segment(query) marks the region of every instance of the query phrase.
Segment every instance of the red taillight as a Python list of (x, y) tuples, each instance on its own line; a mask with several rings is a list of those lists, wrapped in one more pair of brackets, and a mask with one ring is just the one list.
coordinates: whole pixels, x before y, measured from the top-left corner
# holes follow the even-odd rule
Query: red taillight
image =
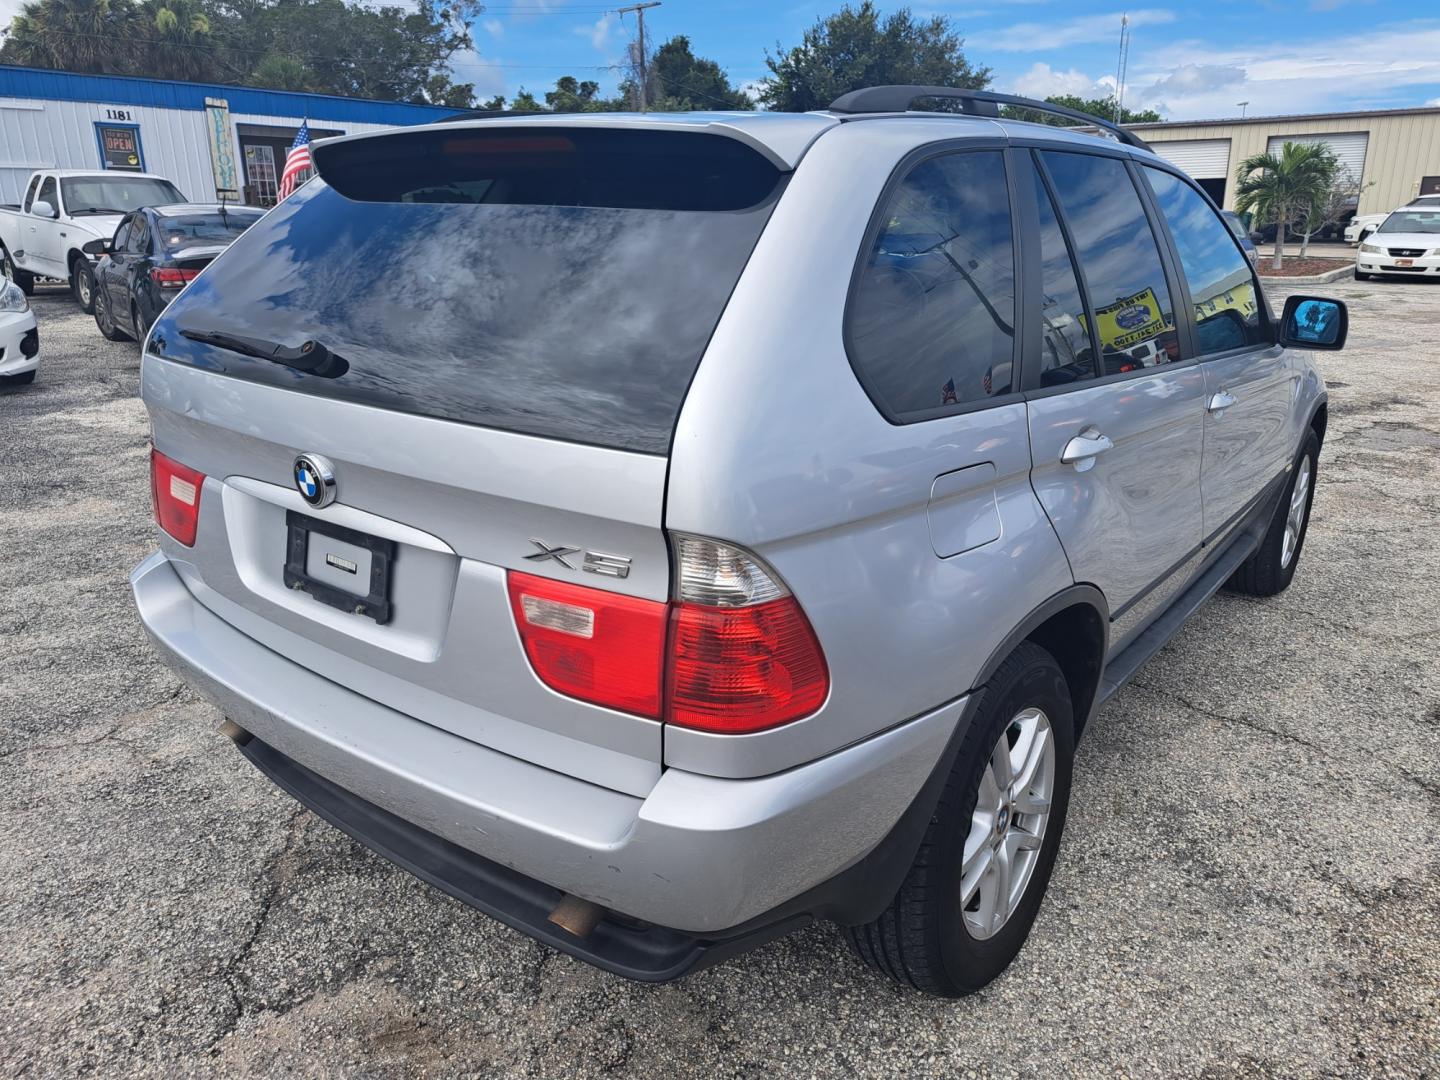
[(749, 607), (716, 607), (682, 602), (675, 606), (671, 629), (666, 721), (683, 726), (721, 733), (751, 732), (777, 726), (810, 714), (824, 702), (828, 692), (828, 673), (822, 652), (809, 623), (793, 596), (787, 596)]
[(654, 718), (661, 714), (662, 665), (668, 605), (520, 573), (510, 572), (508, 582), (510, 600), (525, 651), (538, 677), (554, 690), (599, 705)]
[(199, 271), (192, 269), (157, 267), (150, 270), (150, 276), (153, 282), (162, 288), (180, 288), (187, 284), (196, 277)]
[(678, 599), (666, 605), (516, 572), (509, 573), (509, 597), (525, 651), (537, 676), (552, 689), (583, 700), (701, 730), (732, 734), (759, 731), (805, 717), (820, 708), (829, 692), (828, 670), (818, 641), (799, 603), (759, 562), (736, 547), (698, 538), (676, 537)]
[(151, 456), (152, 495), (156, 522), (168, 534), (185, 546), (193, 546), (195, 542), (204, 475), (173, 460), (152, 447)]

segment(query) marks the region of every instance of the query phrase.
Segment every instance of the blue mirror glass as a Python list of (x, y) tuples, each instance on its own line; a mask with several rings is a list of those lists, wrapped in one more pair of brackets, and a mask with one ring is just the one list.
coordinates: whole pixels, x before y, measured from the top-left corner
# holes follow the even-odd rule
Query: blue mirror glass
[(1332, 345), (1336, 342), (1341, 322), (1339, 305), (1332, 301), (1317, 299), (1307, 299), (1297, 305), (1292, 314), (1287, 336), (1296, 342), (1313, 343), (1319, 345)]

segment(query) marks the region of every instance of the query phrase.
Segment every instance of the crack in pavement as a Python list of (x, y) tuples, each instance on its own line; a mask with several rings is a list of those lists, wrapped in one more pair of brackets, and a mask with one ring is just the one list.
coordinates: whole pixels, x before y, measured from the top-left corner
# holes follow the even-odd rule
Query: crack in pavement
[(273, 875), (283, 859), (291, 853), (302, 830), (300, 826), (305, 814), (305, 807), (297, 805), (293, 810), (287, 823), (285, 839), (279, 848), (266, 857), (252, 883), (252, 889), (266, 883), (256, 914), (249, 931), (238, 949), (226, 962), (220, 974), (229, 991), (233, 1013), (229, 1020), (205, 1047), (206, 1053), (215, 1054), (220, 1043), (236, 1030), (247, 1012), (237, 983), (241, 978), (240, 967), (246, 961), (261, 935), (280, 892), (281, 884), (273, 879)]

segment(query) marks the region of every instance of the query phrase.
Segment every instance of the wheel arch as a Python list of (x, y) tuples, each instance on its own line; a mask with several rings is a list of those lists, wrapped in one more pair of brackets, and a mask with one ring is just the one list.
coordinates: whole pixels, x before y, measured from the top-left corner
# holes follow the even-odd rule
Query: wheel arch
[(974, 681), (976, 690), (988, 682), (1003, 661), (1022, 641), (1031, 641), (1046, 649), (1054, 657), (1064, 673), (1071, 692), (1077, 740), (1087, 725), (1096, 703), (1108, 645), (1109, 620), (1108, 605), (1102, 592), (1092, 584), (1076, 584), (1056, 593), (1031, 611), (993, 650)]
[(1311, 414), (1307, 429), (1314, 431), (1322, 448), (1328, 423), (1328, 401), (1322, 397)]

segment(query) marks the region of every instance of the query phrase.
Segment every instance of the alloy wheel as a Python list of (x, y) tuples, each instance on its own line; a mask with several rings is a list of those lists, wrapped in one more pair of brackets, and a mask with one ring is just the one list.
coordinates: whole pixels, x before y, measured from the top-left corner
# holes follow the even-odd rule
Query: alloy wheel
[(1280, 556), (1280, 565), (1282, 569), (1288, 567), (1298, 548), (1304, 525), (1312, 474), (1310, 458), (1307, 454), (1302, 460), (1297, 472), (1288, 507)]
[(85, 269), (77, 267), (75, 274), (75, 291), (82, 306), (87, 307), (92, 306), (93, 292), (93, 277)]
[(960, 891), (961, 908), (967, 931), (976, 939), (987, 939), (1001, 930), (1018, 908), (1038, 862), (1051, 809), (1056, 759), (1054, 736), (1047, 715), (1039, 708), (1027, 708), (1016, 714), (1001, 733), (981, 778), (971, 826), (964, 844)]

